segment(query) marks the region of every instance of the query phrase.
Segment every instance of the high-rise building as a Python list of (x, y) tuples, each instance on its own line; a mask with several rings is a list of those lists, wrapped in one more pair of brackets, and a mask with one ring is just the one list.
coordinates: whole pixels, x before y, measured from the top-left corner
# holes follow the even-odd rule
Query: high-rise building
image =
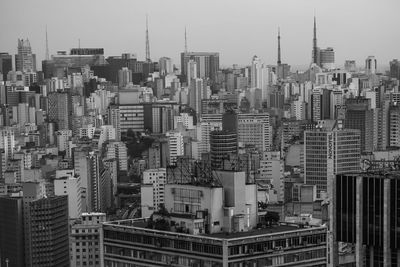
[(183, 156), (184, 154), (184, 146), (183, 137), (182, 133), (181, 133), (177, 131), (170, 131), (166, 133), (167, 139), (168, 137), (169, 159), (169, 164), (175, 164), (178, 156)]
[(332, 183), (333, 175), (348, 172), (357, 172), (360, 168), (360, 134), (359, 130), (345, 129), (329, 129), (317, 128), (313, 130), (308, 130), (304, 132), (304, 180), (307, 185), (317, 185), (317, 197), (323, 197), (322, 192), (328, 193)]
[(190, 59), (187, 63), (187, 76), (186, 78), (188, 87), (190, 87), (191, 84), (193, 79), (195, 80), (200, 77), (196, 76), (198, 75), (197, 70), (197, 63), (194, 59)]
[(394, 104), (390, 106), (389, 113), (389, 146), (392, 147), (400, 147), (400, 103), (395, 102)]
[(239, 143), (245, 146), (254, 146), (260, 153), (268, 151), (272, 148), (272, 127), (270, 124), (270, 117), (268, 113), (238, 113), (237, 116), (237, 137)]
[(314, 88), (313, 90), (312, 88), (311, 99), (310, 111), (309, 116), (310, 116), (312, 121), (314, 122), (318, 122), (320, 120), (330, 119), (330, 92), (328, 89), (320, 88)]
[(118, 71), (118, 83), (119, 87), (125, 87), (131, 83), (132, 81), (132, 71), (126, 67), (125, 67)]
[(373, 120), (374, 118), (373, 111), (371, 108), (371, 100), (363, 97), (356, 97), (358, 98), (347, 99), (345, 103), (346, 107), (345, 120), (344, 122), (345, 128), (352, 129), (358, 129), (361, 134), (361, 152), (371, 152), (373, 149), (373, 131), (372, 131), (374, 123)]
[(27, 203), (24, 213), (29, 215), (23, 219), (30, 221), (25, 230), (25, 240), (29, 240), (29, 242), (25, 242), (26, 251), (25, 256), (25, 266), (33, 267), (34, 266), (70, 266), (69, 247), (68, 203), (68, 196), (55, 196), (51, 197), (46, 197), (33, 200)]
[(256, 56), (254, 56), (252, 60), (251, 71), (251, 87), (253, 88), (260, 89), (261, 91), (261, 101), (268, 101), (269, 96), (268, 89), (270, 82), (270, 72), (271, 72), (270, 68), (262, 63), (260, 59)]
[(72, 129), (72, 103), (70, 95), (66, 92), (53, 92), (48, 95), (48, 117), (49, 121), (56, 123), (58, 130), (67, 130)]
[(2, 196), (0, 199), (0, 214), (2, 214), (0, 217), (0, 249), (1, 253), (0, 258), (0, 265), (2, 266), (17, 267), (25, 265), (24, 241), (23, 206), (23, 201), (21, 197), (12, 197)]
[(166, 168), (160, 168), (158, 169), (149, 169), (144, 171), (142, 180), (141, 189), (141, 203), (142, 217), (145, 218), (150, 217), (155, 210), (161, 205), (159, 204), (164, 204), (164, 200), (166, 177)]
[(219, 53), (197, 52), (182, 52), (181, 55), (181, 74), (184, 81), (188, 82), (187, 78), (188, 70), (188, 64), (189, 60), (193, 59), (196, 63), (197, 67), (197, 78), (208, 79), (214, 82), (216, 81), (217, 73), (219, 69)]
[(33, 52), (32, 51), (30, 43), (28, 39), (24, 40), (25, 39), (18, 39), (18, 53), (15, 57), (15, 61), (16, 71), (29, 72), (36, 72), (36, 55), (31, 53)]
[(82, 212), (82, 205), (81, 184), (81, 180), (79, 176), (76, 176), (73, 169), (68, 170), (56, 170), (56, 178), (54, 181), (54, 194), (57, 196), (68, 196), (68, 215), (70, 219), (75, 219), (80, 217)]
[(345, 67), (345, 71), (350, 72), (355, 72), (357, 70), (356, 65), (356, 61), (354, 60), (346, 60), (345, 62), (344, 69)]
[(210, 132), (210, 145), (211, 165), (213, 169), (219, 169), (223, 168), (223, 164), (225, 159), (229, 160), (231, 156), (236, 156), (238, 152), (238, 135), (236, 132), (232, 132), (224, 130), (220, 131), (214, 131)]
[(103, 266), (101, 257), (102, 253), (102, 245), (100, 239), (102, 228), (102, 223), (106, 221), (106, 213), (83, 213), (82, 216), (71, 225), (70, 241), (71, 245), (71, 266), (81, 267), (88, 266), (98, 267)]
[[(400, 64), (399, 60), (395, 59), (394, 58), (391, 62), (390, 60), (390, 76), (391, 78), (395, 78), (399, 80), (400, 80)], [(1, 58), (1, 53), (0, 56)]]
[(161, 57), (159, 60), (159, 68), (160, 74), (161, 76), (165, 76), (169, 74), (173, 73), (174, 69), (173, 71), (172, 61), (171, 58), (167, 57)]
[(377, 61), (374, 56), (369, 56), (365, 61), (365, 70), (367, 74), (375, 74), (377, 70)]
[(119, 171), (127, 171), (128, 169), (128, 163), (127, 147), (125, 143), (124, 142), (116, 141), (109, 141), (104, 144), (105, 149), (105, 154), (106, 158), (110, 159), (115, 158), (117, 161), (117, 167)]
[(330, 70), (334, 69), (335, 67), (335, 56), (334, 49), (330, 47), (328, 47), (328, 48), (320, 50), (320, 66), (325, 69)]
[(6, 81), (7, 79), (7, 75), (9, 71), (12, 71), (12, 55), (10, 55), (7, 53), (0, 53), (0, 73), (4, 74), (3, 75), (3, 81)]
[[(400, 200), (400, 177), (398, 169), (394, 170), (386, 169), (379, 167), (379, 169), (369, 169), (361, 173), (348, 173), (337, 175), (334, 181), (332, 204), (333, 202), (333, 207), (331, 216), (332, 220), (333, 245), (332, 249), (333, 259), (339, 259), (340, 264), (341, 255), (348, 256), (347, 259), (354, 259), (345, 266), (399, 266), (400, 260), (400, 248), (399, 213), (398, 204)], [(398, 168), (398, 162), (393, 165), (394, 168)], [(351, 247), (354, 248), (352, 250), (346, 249)], [(378, 165), (380, 165), (385, 162), (379, 162)], [(339, 266), (335, 262), (333, 266)]]

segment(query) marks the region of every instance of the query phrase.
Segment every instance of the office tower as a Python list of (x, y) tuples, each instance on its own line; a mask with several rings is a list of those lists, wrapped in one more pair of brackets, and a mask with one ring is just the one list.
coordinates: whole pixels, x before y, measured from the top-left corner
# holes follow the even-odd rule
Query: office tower
[(269, 96), (267, 95), (269, 94), (268, 89), (269, 85), (271, 82), (270, 75), (271, 71), (269, 67), (262, 64), (260, 59), (256, 56), (254, 56), (252, 60), (251, 71), (251, 88), (261, 89), (261, 101), (268, 101)]
[(263, 159), (259, 161), (260, 168), (258, 169), (259, 175), (257, 182), (258, 184), (262, 184), (263, 187), (269, 187), (270, 189), (269, 199), (269, 203), (282, 203), (284, 200), (284, 161), (281, 157), (281, 153), (278, 151), (270, 151), (268, 152), (264, 152)]
[(3, 149), (4, 151), (5, 160), (13, 158), (14, 151), (15, 145), (15, 138), (14, 129), (7, 127), (3, 127), (5, 128), (0, 129), (0, 149)]
[(143, 172), (142, 180), (141, 185), (141, 204), (142, 218), (146, 218), (151, 216), (154, 211), (157, 210), (160, 204), (164, 204), (164, 200), (166, 177), (166, 168), (160, 168), (158, 169), (148, 169)]
[(326, 129), (319, 127), (313, 130), (308, 130), (304, 132), (304, 180), (307, 185), (317, 185), (317, 197), (322, 199), (323, 195), (322, 192), (329, 193), (332, 183), (333, 175), (348, 172), (357, 172), (360, 168), (360, 134), (359, 130), (347, 129)]
[(374, 56), (369, 56), (365, 61), (365, 68), (366, 74), (375, 74), (377, 70), (377, 61)]
[(320, 50), (320, 66), (325, 69), (330, 70), (334, 69), (335, 67), (335, 56), (334, 49), (330, 47), (328, 47), (328, 48)]
[(72, 103), (71, 98), (69, 94), (65, 92), (53, 92), (48, 95), (48, 118), (50, 122), (56, 123), (58, 130), (67, 130), (72, 129)]
[(115, 129), (116, 131), (116, 139), (117, 141), (121, 140), (121, 130), (120, 111), (119, 106), (115, 105), (110, 105), (107, 110), (108, 116), (108, 124), (112, 125)]
[(270, 124), (270, 117), (268, 113), (238, 113), (237, 116), (237, 134), (238, 142), (245, 146), (253, 146), (260, 152), (269, 151), (272, 146), (272, 138), (273, 132), (272, 127)]
[(199, 151), (200, 155), (202, 153), (206, 153), (210, 152), (210, 132), (218, 130), (222, 130), (222, 114), (203, 114), (197, 129), (201, 132), (197, 136), (197, 138), (200, 139)]
[(0, 217), (0, 249), (1, 253), (0, 258), (0, 265), (3, 266), (15, 267), (24, 266), (25, 262), (24, 249), (24, 240), (23, 207), (23, 201), (21, 197), (14, 197), (0, 196), (0, 214), (2, 214)]
[(71, 226), (70, 240), (71, 244), (71, 266), (81, 267), (85, 266), (89, 266), (98, 267), (103, 266), (101, 257), (103, 248), (100, 239), (102, 228), (102, 223), (106, 221), (106, 213), (83, 213), (80, 219), (76, 220)]
[(105, 168), (99, 151), (93, 151), (88, 153), (89, 166), (88, 164), (89, 172), (87, 183), (86, 197), (87, 199), (87, 211), (92, 212), (94, 211), (99, 212), (104, 212), (112, 206), (112, 182), (109, 170)]
[(229, 160), (231, 156), (236, 156), (238, 152), (238, 136), (236, 132), (231, 132), (224, 130), (220, 131), (214, 131), (210, 132), (210, 145), (211, 165), (213, 169), (219, 169), (223, 168), (223, 163), (225, 159)]
[(373, 111), (371, 108), (371, 100), (366, 98), (360, 97), (356, 97), (358, 98), (347, 99), (345, 103), (346, 107), (345, 120), (344, 122), (345, 128), (352, 129), (358, 129), (361, 134), (361, 152), (371, 152), (373, 149), (373, 131), (372, 131), (374, 123), (373, 118), (374, 120)]
[(330, 119), (330, 92), (328, 89), (318, 88), (313, 88), (312, 91), (311, 95), (310, 116), (312, 121), (317, 122), (320, 120)]
[(0, 53), (0, 73), (4, 74), (3, 75), (3, 81), (5, 81), (7, 80), (7, 76), (9, 71), (12, 71), (12, 55), (10, 55), (7, 53)]
[(105, 156), (108, 160), (113, 158), (117, 160), (117, 165), (118, 171), (128, 171), (128, 163), (127, 147), (125, 143), (124, 142), (116, 141), (107, 141), (104, 145)]
[(316, 30), (317, 32), (316, 23), (316, 18), (314, 15), (314, 20), (313, 37), (313, 41), (312, 58), (312, 63), (316, 64), (316, 65), (320, 66), (320, 50), (318, 46), (317, 45), (317, 35)]
[(186, 77), (188, 87), (190, 87), (191, 84), (193, 79), (197, 79), (198, 78), (197, 73), (197, 63), (194, 59), (190, 59), (187, 63), (187, 79)]
[(73, 169), (69, 170), (56, 170), (56, 178), (54, 181), (54, 194), (57, 196), (68, 196), (68, 215), (70, 219), (75, 219), (80, 217), (82, 212), (82, 207), (81, 180), (79, 176), (76, 176)]
[(179, 156), (183, 156), (184, 154), (184, 148), (183, 137), (182, 133), (175, 131), (170, 131), (166, 133), (166, 137), (168, 138), (168, 144), (169, 152), (168, 161), (168, 165), (173, 165), (176, 163), (178, 155)]
[(188, 94), (189, 100), (189, 106), (195, 110), (197, 115), (197, 118), (199, 118), (202, 112), (201, 109), (201, 104), (202, 99), (207, 99), (210, 94), (210, 93), (206, 84), (203, 79), (192, 79), (191, 82), (189, 90), (189, 96)]
[[(395, 78), (399, 80), (400, 80), (400, 62), (396, 59), (392, 59), (394, 60), (390, 61), (390, 76), (391, 78)], [(0, 57), (1, 59), (1, 55), (0, 53)]]
[(132, 71), (126, 67), (125, 67), (118, 71), (118, 83), (119, 87), (125, 87), (131, 83), (132, 83)]
[(29, 220), (25, 233), (25, 246), (26, 250), (25, 257), (25, 266), (70, 266), (69, 247), (68, 203), (68, 196), (53, 196), (51, 197), (44, 197), (27, 202), (27, 203), (24, 209), (25, 216), (24, 220)]
[(208, 79), (207, 78), (216, 83), (217, 72), (219, 69), (219, 53), (197, 52), (185, 52), (181, 54), (181, 68), (182, 82), (190, 82), (187, 80), (188, 70), (188, 63), (191, 59), (195, 61), (197, 66), (197, 73), (196, 78)]
[[(339, 259), (340, 264), (341, 255), (350, 256), (353, 260), (348, 263), (354, 266), (399, 266), (400, 260), (400, 254), (399, 243), (400, 238), (399, 223), (399, 212), (398, 205), (400, 197), (400, 178), (398, 170), (398, 166), (392, 166), (396, 169), (392, 170), (380, 167), (377, 169), (371, 168), (361, 173), (347, 173), (336, 176), (333, 195), (333, 207), (331, 217), (333, 220), (333, 248), (334, 258)], [(351, 254), (346, 255), (349, 251), (345, 249), (340, 250), (340, 247), (346, 248), (353, 247)], [(337, 242), (342, 242), (339, 248)]]
[(168, 57), (161, 57), (159, 60), (159, 64), (160, 74), (161, 76), (165, 76), (174, 72), (172, 64), (172, 59)]
[(28, 39), (24, 40), (25, 39), (18, 39), (18, 53), (15, 57), (15, 61), (16, 71), (27, 72), (36, 72), (36, 55), (32, 53), (30, 43)]
[(290, 108), (291, 113), (291, 117), (296, 119), (297, 120), (304, 120), (306, 119), (307, 109), (307, 103), (303, 101), (299, 100), (296, 100), (291, 103), (291, 110)]
[(390, 106), (389, 113), (389, 146), (392, 147), (400, 147), (400, 103), (395, 102), (395, 103)]
[(344, 69), (345, 67), (345, 71), (350, 72), (356, 72), (357, 68), (356, 67), (356, 61), (354, 60), (346, 60), (345, 62)]

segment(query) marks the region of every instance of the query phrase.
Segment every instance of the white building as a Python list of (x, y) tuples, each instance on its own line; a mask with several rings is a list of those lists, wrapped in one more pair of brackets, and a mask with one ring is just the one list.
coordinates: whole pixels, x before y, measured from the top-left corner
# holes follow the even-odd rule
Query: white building
[(56, 132), (56, 137), (58, 150), (61, 151), (65, 151), (69, 149), (69, 141), (72, 136), (72, 130), (68, 130), (64, 129), (65, 130), (60, 130)]
[(141, 189), (141, 199), (142, 217), (148, 217), (158, 208), (160, 204), (164, 204), (164, 198), (166, 178), (166, 168), (160, 168), (158, 169), (149, 169), (144, 171), (143, 174)]
[(109, 159), (113, 159), (113, 158), (117, 160), (118, 170), (121, 171), (125, 171), (128, 169), (128, 165), (127, 161), (128, 161), (127, 149), (126, 144), (120, 141), (108, 141), (105, 146), (106, 154), (106, 158)]
[(81, 214), (82, 210), (81, 182), (80, 176), (75, 176), (73, 168), (72, 170), (57, 170), (56, 174), (56, 178), (54, 181), (54, 194), (58, 196), (67, 195), (68, 197), (68, 204), (69, 218), (79, 218)]
[(253, 145), (261, 152), (267, 151), (271, 148), (272, 144), (272, 127), (270, 123), (269, 113), (238, 113), (238, 142), (244, 145)]
[(169, 155), (168, 160), (170, 164), (175, 164), (178, 156), (183, 156), (184, 154), (184, 148), (183, 135), (179, 132), (170, 131), (166, 133), (168, 140)]
[(185, 129), (191, 130), (194, 129), (193, 120), (193, 116), (191, 116), (187, 113), (180, 113), (180, 116), (174, 116), (174, 129), (177, 129), (179, 123), (181, 123)]

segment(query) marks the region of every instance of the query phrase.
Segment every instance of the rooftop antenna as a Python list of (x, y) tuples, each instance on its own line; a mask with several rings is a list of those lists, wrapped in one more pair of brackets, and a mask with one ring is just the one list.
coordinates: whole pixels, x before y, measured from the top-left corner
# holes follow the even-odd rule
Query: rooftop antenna
[(50, 59), (49, 56), (48, 40), (47, 27), (47, 23), (46, 25), (46, 60), (49, 60)]
[(185, 53), (189, 52), (188, 51), (187, 46), (187, 36), (186, 25), (185, 28)]
[(281, 38), (280, 35), (280, 27), (278, 27), (278, 59), (277, 64), (280, 65), (281, 65), (281, 53), (280, 38)]
[(150, 55), (149, 37), (148, 28), (148, 16), (146, 13), (146, 62), (151, 62)]

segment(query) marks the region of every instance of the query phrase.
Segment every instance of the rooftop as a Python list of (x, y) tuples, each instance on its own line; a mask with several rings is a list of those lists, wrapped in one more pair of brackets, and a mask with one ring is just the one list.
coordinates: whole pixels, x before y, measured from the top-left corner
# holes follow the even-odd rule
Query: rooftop
[(159, 230), (147, 228), (148, 224), (148, 218), (142, 218), (140, 219), (133, 219), (113, 221), (109, 222), (105, 222), (104, 225), (107, 225), (116, 227), (138, 229), (145, 230), (153, 232), (166, 233), (166, 232), (171, 234), (187, 236), (201, 238), (208, 238), (216, 240), (232, 240), (238, 238), (247, 238), (251, 237), (264, 236), (268, 234), (274, 235), (280, 233), (296, 231), (297, 232), (302, 231), (306, 231), (312, 229), (319, 230), (327, 228), (324, 226), (312, 227), (308, 226), (306, 227), (299, 224), (293, 223), (285, 223), (283, 222), (278, 225), (270, 226), (272, 227), (254, 229), (249, 231), (241, 232), (227, 233), (223, 232), (211, 234), (201, 234), (195, 235), (189, 234), (170, 231)]

